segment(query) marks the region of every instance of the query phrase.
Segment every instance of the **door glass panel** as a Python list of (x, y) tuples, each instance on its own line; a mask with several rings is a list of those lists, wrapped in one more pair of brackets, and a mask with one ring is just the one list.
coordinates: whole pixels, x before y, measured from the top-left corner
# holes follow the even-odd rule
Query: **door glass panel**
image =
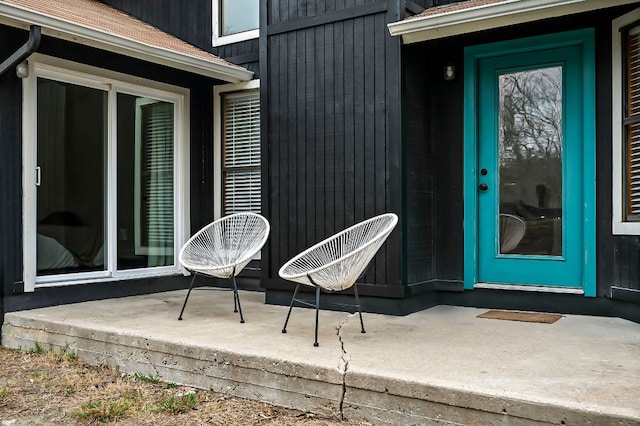
[(77, 272), (104, 270), (105, 215), (105, 169), (107, 102), (107, 93), (101, 90), (39, 78), (37, 85), (37, 170), (39, 185), (37, 191), (37, 276)]
[(117, 98), (118, 108), (117, 128), (118, 144), (118, 186), (117, 225), (118, 229), (117, 258), (117, 266), (119, 270), (174, 265), (174, 104), (149, 98), (120, 93)]
[(562, 66), (555, 66), (508, 73), (499, 75), (499, 126), (498, 130), (499, 198), (498, 238), (500, 253), (506, 254), (562, 256), (562, 204), (563, 194), (562, 169), (563, 165), (562, 110)]

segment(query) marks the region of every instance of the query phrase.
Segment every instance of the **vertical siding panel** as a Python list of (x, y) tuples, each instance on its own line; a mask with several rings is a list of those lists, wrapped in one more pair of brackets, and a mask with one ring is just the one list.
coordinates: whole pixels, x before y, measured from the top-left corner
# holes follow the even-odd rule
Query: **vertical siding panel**
[(375, 177), (377, 173), (384, 172), (384, 168), (380, 169), (376, 169), (376, 152), (374, 143), (375, 139), (375, 103), (376, 99), (375, 84), (375, 71), (378, 58), (375, 57), (375, 39), (373, 35), (376, 33), (375, 22), (375, 16), (371, 15), (363, 18), (364, 34), (369, 35), (364, 40), (364, 65), (365, 75), (363, 76), (364, 104), (364, 137), (362, 146), (364, 161), (364, 174), (363, 178), (364, 188), (363, 192), (364, 196), (363, 204), (364, 208), (363, 217), (366, 218), (373, 216), (375, 212), (375, 203), (376, 195), (380, 190), (384, 196), (384, 188), (377, 188), (375, 185)]
[(327, 1), (325, 0), (319, 0), (317, 1), (316, 10), (316, 14), (319, 15), (320, 15), (326, 12), (327, 10), (327, 4), (326, 6)]
[(293, 157), (296, 169), (293, 180), (295, 187), (294, 198), (295, 196), (296, 214), (295, 223), (297, 224), (296, 241), (296, 247), (301, 248), (306, 245), (306, 182), (306, 160), (305, 137), (305, 113), (304, 109), (305, 105), (305, 71), (306, 59), (304, 53), (305, 43), (304, 31), (297, 31), (294, 33), (295, 41), (294, 51), (295, 59), (295, 79), (292, 85), (295, 89), (293, 98), (294, 104), (290, 115), (294, 117), (291, 129), (295, 129), (295, 135), (294, 144), (296, 147), (296, 155)]
[[(271, 25), (279, 23), (281, 21), (280, 16), (280, 9), (281, 1), (273, 0), (268, 0), (268, 12), (267, 25)], [(276, 36), (269, 40), (278, 40)]]
[(354, 120), (353, 159), (351, 160), (354, 170), (348, 175), (353, 175), (353, 197), (349, 200), (354, 206), (354, 217), (350, 220), (355, 223), (365, 218), (365, 208), (366, 192), (365, 181), (366, 177), (365, 138), (366, 119), (365, 112), (365, 90), (368, 77), (365, 67), (365, 48), (366, 44), (365, 39), (366, 35), (364, 25), (364, 18), (359, 18), (354, 21), (353, 37), (354, 43), (354, 68), (353, 72), (354, 80)]
[(338, 197), (344, 202), (344, 215), (337, 223), (341, 230), (347, 224), (353, 224), (355, 219), (353, 202), (354, 200), (354, 194), (353, 181), (348, 178), (354, 176), (355, 158), (353, 150), (353, 146), (355, 135), (355, 92), (356, 82), (354, 76), (355, 71), (354, 34), (354, 21), (344, 21), (344, 84), (343, 88), (344, 96), (344, 112), (343, 116), (345, 133), (342, 142), (342, 148), (344, 152), (341, 163), (341, 177), (342, 192)]
[[(278, 92), (280, 95), (279, 103), (283, 107), (281, 115), (275, 120), (281, 123), (280, 138), (277, 140), (279, 156), (273, 159), (273, 164), (277, 164), (281, 169), (281, 180), (273, 184), (283, 190), (279, 201), (282, 209), (279, 222), (281, 235), (279, 237), (280, 251), (284, 256), (283, 260), (294, 254), (288, 249), (289, 243), (292, 239), (291, 235), (295, 235), (288, 224), (294, 223), (292, 213), (295, 208), (293, 193), (291, 189), (291, 183), (294, 176), (290, 169), (292, 161), (288, 160), (296, 154), (288, 139), (290, 130), (291, 129), (288, 117), (290, 117), (295, 109), (291, 110), (291, 101), (292, 95), (288, 72), (291, 62), (291, 56), (289, 52), (290, 35), (276, 37), (280, 40), (280, 70), (279, 74), (280, 80), (280, 84)], [(281, 161), (286, 158), (287, 161)]]
[[(379, 29), (386, 28), (385, 16), (381, 14), (375, 17), (374, 44), (374, 53), (375, 61), (373, 65), (374, 73), (374, 114), (375, 118), (374, 129), (374, 140), (370, 142), (370, 148), (375, 151), (374, 171), (371, 176), (374, 180), (375, 198), (374, 210), (376, 214), (389, 211), (386, 207), (388, 178), (389, 172), (387, 158), (387, 144), (400, 144), (400, 139), (391, 137), (387, 134), (386, 121), (386, 89), (385, 68), (386, 64), (385, 39), (388, 33)], [(377, 258), (375, 283), (388, 283), (393, 278), (388, 275), (386, 266), (387, 262), (383, 260), (388, 258), (389, 244), (384, 244)]]
[(344, 76), (343, 67), (343, 51), (342, 44), (336, 41), (344, 39), (342, 22), (328, 26), (325, 36), (326, 49), (324, 55), (326, 59), (325, 70), (326, 91), (328, 95), (324, 102), (328, 118), (324, 141), (325, 155), (324, 185), (326, 189), (324, 212), (324, 224), (323, 235), (338, 227), (336, 218), (337, 194), (336, 182), (338, 182), (336, 158), (338, 156), (336, 146), (344, 134), (344, 123), (342, 119), (344, 115), (344, 104), (337, 95), (342, 88)]
[(298, 159), (297, 132), (297, 120), (296, 113), (298, 109), (296, 96), (297, 86), (297, 69), (295, 45), (296, 33), (289, 33), (286, 35), (287, 43), (287, 68), (284, 74), (288, 76), (286, 84), (288, 94), (287, 101), (287, 116), (283, 117), (287, 125), (288, 133), (283, 139), (283, 143), (287, 144), (288, 152), (283, 152), (283, 158), (287, 159), (287, 166), (288, 170), (287, 181), (282, 183), (288, 187), (287, 201), (289, 211), (288, 218), (283, 224), (293, 224), (290, 228), (289, 238), (293, 248), (292, 255), (298, 248), (297, 236), (298, 232), (296, 227), (299, 222), (298, 213), (298, 199), (296, 189), (296, 182), (298, 179), (296, 166)]
[(315, 92), (316, 72), (315, 49), (315, 30), (304, 31), (304, 68), (305, 72), (304, 87), (304, 104), (305, 130), (303, 141), (305, 148), (305, 158), (302, 163), (305, 165), (305, 178), (304, 182), (305, 204), (306, 239), (307, 244), (316, 241), (315, 235), (316, 211), (316, 207), (317, 203), (316, 194), (318, 183), (315, 173), (315, 166), (320, 159), (317, 157), (316, 146), (317, 138), (315, 134), (315, 121), (320, 118), (318, 105), (322, 105), (319, 93)]
[[(0, 270), (0, 292), (11, 295), (14, 291), (14, 283), (23, 282), (22, 257), (23, 253), (22, 236), (22, 144), (22, 85), (21, 80), (17, 78), (14, 72), (9, 72), (0, 83), (0, 153), (2, 176), (0, 180), (0, 205), (4, 211), (0, 215)], [(0, 50), (3, 58), (8, 57), (17, 47), (6, 40), (26, 40), (28, 36), (27, 32), (10, 29), (5, 32), (1, 29), (3, 40)], [(4, 303), (0, 303), (0, 314), (4, 313)], [(1, 293), (0, 302), (3, 302)]]
[(344, 163), (344, 144), (346, 131), (345, 124), (346, 105), (345, 80), (347, 73), (344, 56), (344, 46), (342, 43), (345, 39), (344, 22), (340, 22), (333, 25), (335, 32), (333, 42), (334, 49), (333, 54), (334, 66), (329, 72), (329, 77), (334, 83), (333, 101), (334, 119), (334, 134), (330, 146), (332, 157), (327, 159), (327, 163), (331, 165), (326, 177), (328, 185), (332, 188), (334, 197), (334, 205), (336, 208), (332, 211), (327, 211), (327, 215), (331, 217), (331, 222), (327, 224), (329, 229), (342, 229), (344, 222), (344, 209), (337, 208), (340, 205), (344, 206), (344, 192), (342, 183)]
[(326, 12), (332, 11), (336, 9), (336, 0), (325, 0), (324, 3), (324, 7), (323, 11)]
[(316, 1), (307, 1), (307, 6), (305, 16), (309, 17), (318, 15), (317, 14), (317, 6)]
[[(374, 98), (375, 106), (374, 112), (375, 118), (375, 139), (373, 145), (376, 153), (375, 162), (375, 171), (378, 172), (374, 174), (376, 191), (375, 212), (383, 212), (387, 210), (386, 205), (386, 196), (387, 176), (389, 172), (386, 154), (386, 143), (387, 138), (386, 117), (386, 89), (385, 68), (387, 59), (386, 55), (385, 44), (386, 33), (381, 31), (375, 31), (375, 45), (374, 49), (375, 63), (373, 66), (374, 72), (374, 90), (375, 94)], [(386, 26), (384, 15), (377, 15), (375, 24), (376, 28), (385, 28)], [(398, 143), (400, 141), (391, 139), (390, 144)], [(379, 172), (384, 169), (384, 173)]]
[(314, 32), (316, 43), (316, 48), (314, 54), (317, 72), (314, 79), (315, 104), (316, 110), (314, 121), (314, 138), (316, 152), (314, 165), (315, 175), (316, 191), (314, 211), (315, 217), (314, 224), (314, 234), (313, 241), (320, 241), (324, 236), (324, 206), (330, 194), (325, 183), (325, 142), (328, 138), (325, 136), (325, 132), (330, 133), (329, 122), (329, 112), (327, 107), (325, 93), (328, 89), (330, 79), (327, 76), (327, 58), (325, 53), (328, 49), (326, 43), (326, 35), (330, 27), (317, 27)]
[(333, 50), (334, 40), (333, 36), (334, 30), (334, 25), (329, 25), (324, 28), (322, 47), (319, 51), (319, 60), (322, 64), (321, 82), (317, 90), (324, 98), (323, 110), (324, 114), (324, 119), (318, 129), (318, 143), (322, 151), (322, 162), (318, 164), (318, 178), (321, 178), (324, 190), (324, 201), (316, 207), (321, 214), (321, 220), (318, 220), (316, 227), (318, 237), (326, 236), (326, 229), (334, 229), (334, 221), (333, 216), (336, 205), (335, 200), (334, 177), (335, 166), (333, 159), (335, 155), (334, 142), (336, 133), (335, 128), (335, 104), (333, 96), (335, 89), (335, 83), (332, 73), (334, 66)]
[(287, 13), (290, 7), (289, 4), (289, 0), (272, 0), (276, 5), (278, 8), (278, 12), (277, 17), (278, 15), (277, 23), (281, 23), (288, 20), (288, 13)]
[[(261, 212), (270, 220), (273, 231), (277, 232), (278, 238), (268, 240), (269, 250), (269, 274), (276, 274), (279, 267), (276, 259), (281, 258), (281, 240), (285, 230), (280, 228), (279, 224), (283, 223), (281, 215), (281, 203), (277, 201), (282, 197), (282, 186), (276, 183), (282, 181), (281, 162), (276, 161), (281, 155), (281, 144), (279, 144), (281, 131), (281, 120), (268, 120), (268, 130), (267, 141), (274, 141), (268, 144), (268, 169), (267, 186), (268, 200), (267, 205), (269, 210)], [(266, 97), (268, 103), (261, 116), (278, 117), (282, 115), (283, 104), (281, 100), (283, 96), (280, 92), (282, 74), (280, 61), (270, 61), (264, 65), (267, 70), (266, 92), (270, 94)], [(276, 57), (282, 59), (279, 37), (273, 37), (268, 47), (269, 52), (274, 52)], [(265, 91), (263, 86), (260, 91)], [(260, 104), (264, 107), (264, 101)], [(265, 146), (263, 138), (262, 145)], [(266, 57), (271, 56), (267, 53)]]

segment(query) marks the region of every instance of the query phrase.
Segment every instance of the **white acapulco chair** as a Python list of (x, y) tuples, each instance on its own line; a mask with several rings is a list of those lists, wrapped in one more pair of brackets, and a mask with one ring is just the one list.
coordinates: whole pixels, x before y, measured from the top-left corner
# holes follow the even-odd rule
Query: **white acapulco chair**
[(261, 215), (254, 213), (238, 213), (223, 217), (205, 226), (189, 239), (182, 248), (179, 254), (179, 261), (185, 268), (193, 273), (193, 277), (181, 311), (178, 319), (181, 320), (197, 274), (204, 275), (231, 280), (234, 297), (234, 312), (240, 312), (240, 323), (244, 322), (236, 281), (236, 277), (242, 270), (262, 248), (268, 237), (270, 229), (269, 222)]
[(499, 236), (500, 246), (500, 253), (508, 253), (515, 249), (523, 238), (527, 227), (525, 220), (518, 216), (509, 214), (499, 214), (499, 218), (500, 232)]
[[(321, 289), (327, 292), (338, 292), (353, 287), (361, 325), (361, 332), (365, 333), (356, 281), (362, 276), (369, 263), (395, 227), (398, 221), (397, 215), (393, 213), (386, 213), (360, 222), (320, 242), (294, 257), (282, 266), (279, 272), (281, 278), (297, 283), (282, 331), (286, 334), (286, 329), (294, 303), (297, 302), (303, 305), (315, 308), (315, 337), (314, 346), (318, 347), (318, 315)], [(315, 304), (296, 298), (300, 284), (315, 287)]]

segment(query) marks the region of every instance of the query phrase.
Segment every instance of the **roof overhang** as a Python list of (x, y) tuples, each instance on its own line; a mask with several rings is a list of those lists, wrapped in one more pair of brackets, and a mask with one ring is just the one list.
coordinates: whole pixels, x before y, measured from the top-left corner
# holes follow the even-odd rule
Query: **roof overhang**
[(397, 22), (388, 24), (388, 28), (392, 36), (402, 36), (402, 40), (406, 44), (435, 39), (534, 21), (628, 4), (637, 3), (637, 0), (512, 0), (492, 1), (473, 0), (429, 9), (424, 12), (413, 17)]
[(0, 1), (0, 23), (10, 26), (29, 30), (31, 25), (36, 25), (41, 27), (42, 34), (139, 59), (204, 76), (234, 83), (251, 80), (254, 73), (242, 67), (220, 60), (210, 60), (205, 57), (187, 54), (164, 47), (152, 45), (130, 37), (126, 37), (71, 21), (48, 15), (26, 8)]

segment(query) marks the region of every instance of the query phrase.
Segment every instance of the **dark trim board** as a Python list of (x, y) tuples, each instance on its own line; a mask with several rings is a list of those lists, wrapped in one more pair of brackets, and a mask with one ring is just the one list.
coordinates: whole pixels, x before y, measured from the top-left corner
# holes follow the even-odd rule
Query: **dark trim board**
[(640, 306), (640, 290), (631, 289), (627, 288), (615, 287), (615, 285), (612, 289), (612, 293), (611, 297), (614, 299), (632, 303), (639, 304)]
[(259, 61), (259, 52), (252, 52), (250, 53), (228, 57), (224, 57), (227, 61), (237, 65), (242, 65)]
[(85, 285), (72, 285), (61, 287), (36, 288), (35, 292), (24, 293), (17, 295), (5, 295), (4, 312), (11, 312), (29, 309), (111, 298), (140, 295), (150, 293), (188, 288), (189, 282), (189, 277), (173, 276), (174, 277), (150, 278), (138, 280), (115, 281)]
[(425, 8), (418, 4), (412, 1), (406, 1), (406, 2), (405, 6), (407, 11), (411, 12), (413, 14), (417, 14), (423, 11)]
[[(358, 284), (359, 295), (364, 296), (379, 297), (388, 298), (402, 298), (407, 296), (406, 287), (402, 286), (392, 286), (384, 285), (364, 284)], [(264, 279), (262, 284), (266, 289), (267, 293), (271, 291), (276, 291), (283, 290), (292, 292), (296, 284), (293, 282), (286, 281), (281, 279), (270, 279), (265, 282)], [(306, 291), (312, 287), (307, 286), (303, 286), (300, 291)], [(353, 290), (349, 289), (344, 292), (346, 294), (353, 294)]]
[(338, 22), (374, 14), (385, 12), (387, 11), (387, 1), (376, 3), (361, 6), (331, 11), (323, 14), (308, 18), (303, 18), (267, 26), (267, 35), (270, 36), (314, 27)]
[[(436, 305), (437, 295), (433, 292), (428, 292), (420, 295), (408, 298), (385, 298), (365, 296), (360, 295), (361, 307), (363, 312), (391, 315), (405, 315), (432, 307)], [(321, 293), (321, 309), (325, 310), (355, 312), (355, 309), (348, 305), (353, 305), (355, 301), (353, 295), (345, 293), (335, 294)], [(268, 290), (266, 293), (265, 303), (274, 305), (289, 306), (295, 285), (289, 290)], [(307, 296), (311, 301), (313, 292), (304, 292), (302, 298), (306, 300)]]

